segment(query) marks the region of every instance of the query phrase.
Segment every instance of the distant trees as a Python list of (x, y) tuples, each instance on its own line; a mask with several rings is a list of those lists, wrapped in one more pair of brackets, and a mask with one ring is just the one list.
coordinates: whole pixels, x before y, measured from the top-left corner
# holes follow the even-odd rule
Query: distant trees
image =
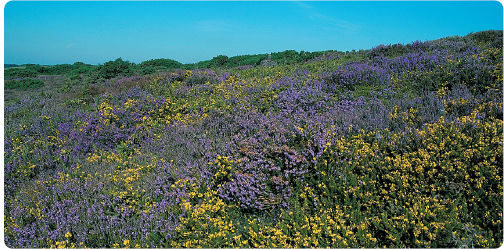
[(229, 58), (228, 61), (228, 67), (233, 67), (246, 65), (250, 65), (254, 66), (255, 65), (259, 65), (261, 61), (266, 59), (268, 58), (267, 54), (261, 54), (257, 55), (248, 55), (234, 56)]
[(228, 61), (228, 57), (224, 55), (219, 55), (217, 56), (212, 58), (211, 63), (212, 66), (217, 67), (224, 66)]
[(122, 58), (115, 59), (117, 60), (107, 62), (102, 65), (99, 70), (100, 72), (100, 76), (106, 79), (110, 79), (119, 76), (129, 76), (133, 75), (134, 70), (134, 64), (127, 61), (123, 61)]
[(4, 88), (7, 89), (18, 89), (23, 90), (37, 88), (44, 86), (44, 82), (42, 80), (29, 78), (25, 78), (23, 79), (9, 80), (5, 82)]
[[(252, 55), (242, 55), (229, 57), (225, 55), (219, 55), (212, 58), (212, 59), (189, 64), (183, 64), (177, 61), (170, 59), (153, 59), (145, 61), (137, 65), (121, 58), (106, 62), (102, 65), (92, 65), (81, 62), (76, 62), (72, 64), (47, 65), (29, 64), (20, 65), (14, 64), (4, 64), (5, 69), (4, 74), (5, 80), (15, 79), (32, 78), (42, 75), (66, 75), (72, 79), (87, 78), (92, 82), (96, 82), (121, 76), (142, 75), (155, 73), (160, 70), (189, 69), (199, 69), (223, 67), (228, 68), (233, 68), (241, 66), (256, 66), (261, 65), (261, 62), (268, 59), (268, 54), (256, 54)], [(447, 37), (436, 41), (432, 41), (428, 43), (416, 42), (409, 44), (397, 44), (381, 45), (369, 50), (347, 52), (345, 53), (355, 54), (364, 58), (373, 58), (378, 56), (382, 56), (391, 58), (403, 55), (407, 53), (422, 51), (428, 49), (429, 44), (444, 42), (448, 44), (450, 41), (457, 42), (464, 41), (468, 44), (473, 44), (483, 47), (485, 46), (499, 48), (503, 46), (501, 29), (471, 33), (464, 37)], [(331, 50), (326, 51), (310, 52), (302, 51), (286, 50), (282, 52), (271, 53), (271, 61), (279, 65), (287, 65), (305, 62), (326, 54), (336, 52)], [(492, 60), (501, 60), (498, 56)]]
[(140, 67), (138, 68), (143, 68), (150, 67), (158, 69), (175, 69), (180, 68), (182, 67), (182, 63), (176, 61), (171, 59), (151, 59), (153, 60), (148, 60), (143, 62), (138, 65)]
[[(258, 54), (254, 55), (243, 55), (230, 57), (223, 55), (219, 55), (214, 57), (210, 60), (202, 61), (192, 64), (187, 64), (183, 67), (187, 69), (201, 68), (224, 67), (230, 68), (247, 65), (255, 66), (261, 64), (261, 62), (268, 59), (268, 54)], [(288, 50), (281, 52), (271, 53), (271, 60), (276, 63), (281, 65), (285, 65), (308, 61), (327, 52), (332, 52), (330, 51), (308, 52), (303, 51), (299, 52), (292, 50)]]
[(4, 76), (6, 80), (9, 79), (23, 78), (32, 77), (36, 77), (39, 73), (36, 71), (31, 69), (25, 68), (21, 68), (18, 67), (14, 68), (9, 68), (4, 72)]
[[(218, 55), (209, 60), (188, 64), (183, 64), (175, 60), (162, 58), (148, 60), (136, 65), (133, 63), (119, 58), (106, 62), (102, 65), (92, 65), (81, 62), (76, 62), (72, 64), (44, 65), (32, 64), (17, 65), (13, 64), (5, 64), (5, 79), (10, 79), (33, 78), (39, 75), (66, 75), (73, 79), (86, 78), (92, 83), (110, 79), (117, 77), (126, 77), (134, 75), (143, 75), (155, 73), (160, 70), (189, 69), (198, 69), (224, 67), (229, 68), (248, 65), (253, 66), (259, 65), (268, 58), (268, 54), (256, 54), (254, 55), (244, 55), (229, 57), (225, 55)], [(315, 52), (297, 52), (293, 50), (287, 50), (282, 52), (271, 53), (271, 61), (281, 65), (287, 65), (307, 61), (323, 54), (329, 51)]]

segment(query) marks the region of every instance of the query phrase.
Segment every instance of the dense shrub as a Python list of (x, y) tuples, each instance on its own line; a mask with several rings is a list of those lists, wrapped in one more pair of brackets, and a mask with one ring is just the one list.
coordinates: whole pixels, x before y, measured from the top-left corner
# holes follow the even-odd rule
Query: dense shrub
[(151, 59), (153, 60), (148, 60), (141, 63), (138, 66), (140, 70), (144, 70), (144, 68), (164, 69), (174, 69), (181, 68), (182, 64), (174, 60), (168, 59)]
[(258, 55), (252, 55), (234, 56), (229, 58), (228, 61), (228, 65), (231, 67), (247, 65), (259, 65), (261, 61), (268, 58), (269, 57), (265, 54), (262, 54)]
[[(65, 82), (60, 94), (28, 93), (22, 99), (5, 107), (5, 194), (5, 244), (10, 247), (105, 247), (109, 248), (200, 247), (342, 248), (413, 247), (421, 248), (498, 247), (503, 242), (503, 167), (503, 128), (502, 47), (494, 47), (484, 38), (477, 42), (467, 36), (376, 49), (374, 55), (368, 50), (327, 54), (302, 63), (293, 63), (313, 55), (288, 51), (278, 56), (281, 66), (224, 68), (259, 56), (229, 58), (220, 68), (191, 70), (176, 69), (147, 76), (120, 77), (95, 84)], [(101, 70), (81, 77), (103, 81)], [(76, 97), (63, 102), (53, 100), (58, 94)], [(196, 65), (212, 67), (210, 60)], [(40, 68), (28, 66), (37, 73)]]
[[(403, 55), (408, 52), (411, 52), (411, 47), (413, 47), (409, 44), (405, 45), (401, 44), (390, 44), (388, 45), (380, 45), (374, 48), (369, 51), (368, 56), (371, 58), (380, 56), (392, 58), (398, 56)], [(416, 44), (422, 44), (418, 42), (417, 42)]]
[(44, 82), (42, 80), (30, 78), (26, 78), (24, 79), (14, 80), (10, 80), (5, 82), (5, 88), (10, 89), (18, 89), (22, 90), (39, 88), (43, 86), (44, 86)]
[(4, 75), (6, 79), (25, 78), (32, 77), (36, 77), (39, 73), (36, 71), (31, 69), (23, 68), (9, 68), (5, 70), (5, 74)]
[(43, 67), (43, 70), (39, 71), (42, 73), (40, 74), (58, 75), (65, 74), (70, 72), (75, 68), (73, 65), (67, 64), (58, 64), (60, 65), (48, 66)]
[(224, 55), (219, 55), (217, 56), (212, 58), (211, 63), (211, 64), (213, 67), (217, 67), (224, 66), (228, 61), (228, 57)]
[(122, 58), (119, 58), (113, 61), (109, 61), (100, 66), (99, 73), (100, 71), (100, 76), (106, 79), (109, 79), (120, 76), (131, 76), (133, 73), (133, 64), (127, 61), (123, 61)]
[[(203, 61), (193, 64), (188, 64), (184, 65), (184, 69), (196, 69), (218, 67), (225, 67), (230, 68), (247, 65), (260, 65), (261, 61), (268, 59), (268, 54), (257, 54), (255, 55), (244, 55), (228, 57), (224, 55), (220, 55), (215, 57), (210, 60)], [(331, 51), (309, 52), (303, 51), (299, 52), (299, 53), (293, 50), (287, 50), (282, 52), (272, 53), (271, 56), (272, 60), (281, 65), (288, 65), (311, 60), (325, 53)]]
[(154, 69), (156, 68), (152, 66), (143, 66), (145, 67), (140, 67), (139, 70), (139, 74), (142, 75), (146, 75), (154, 73), (158, 70)]
[(467, 38), (474, 40), (477, 44), (487, 44), (491, 47), (498, 48), (502, 48), (503, 44), (503, 42), (502, 31), (493, 30), (491, 31), (484, 31), (472, 33), (467, 36)]

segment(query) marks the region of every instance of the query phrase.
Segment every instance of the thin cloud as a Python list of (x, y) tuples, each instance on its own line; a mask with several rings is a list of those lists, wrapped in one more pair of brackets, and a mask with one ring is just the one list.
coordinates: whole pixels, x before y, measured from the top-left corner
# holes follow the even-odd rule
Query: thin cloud
[(328, 30), (345, 31), (349, 31), (354, 32), (360, 29), (360, 25), (355, 24), (348, 21), (323, 14), (314, 7), (304, 2), (295, 1), (296, 4), (308, 18), (318, 21), (323, 22), (324, 24), (323, 28)]
[(67, 49), (69, 49), (75, 47), (76, 44), (74, 43), (68, 43), (70, 44), (66, 44), (65, 47)]

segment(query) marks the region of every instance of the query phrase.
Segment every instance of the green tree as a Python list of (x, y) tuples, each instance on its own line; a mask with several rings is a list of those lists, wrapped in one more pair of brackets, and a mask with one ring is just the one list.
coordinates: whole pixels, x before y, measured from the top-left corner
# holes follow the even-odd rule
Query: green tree
[(103, 78), (108, 79), (113, 78), (119, 76), (131, 76), (133, 73), (133, 63), (131, 63), (127, 61), (123, 61), (122, 58), (119, 58), (114, 61), (109, 61), (105, 63), (100, 68), (100, 73)]
[(212, 58), (211, 63), (212, 66), (217, 66), (215, 67), (224, 66), (228, 61), (228, 57), (224, 55), (219, 55), (217, 56)]

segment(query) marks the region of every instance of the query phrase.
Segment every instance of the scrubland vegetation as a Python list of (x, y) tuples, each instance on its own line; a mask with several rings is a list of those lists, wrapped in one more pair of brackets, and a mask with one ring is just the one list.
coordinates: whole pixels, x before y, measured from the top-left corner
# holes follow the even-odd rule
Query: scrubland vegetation
[(148, 60), (137, 65), (120, 59), (97, 66), (80, 63), (53, 66), (11, 65), (5, 71), (6, 104), (4, 133), (5, 243), (10, 247), (369, 247), (498, 247), (502, 244), (503, 180), (503, 110), (502, 31), (484, 31), (464, 36), (409, 44), (381, 45), (369, 50), (347, 52), (329, 51), (312, 53), (289, 51), (271, 54), (278, 66), (266, 67), (259, 65), (268, 55), (236, 56), (216, 56), (211, 60), (189, 65), (166, 59)]

